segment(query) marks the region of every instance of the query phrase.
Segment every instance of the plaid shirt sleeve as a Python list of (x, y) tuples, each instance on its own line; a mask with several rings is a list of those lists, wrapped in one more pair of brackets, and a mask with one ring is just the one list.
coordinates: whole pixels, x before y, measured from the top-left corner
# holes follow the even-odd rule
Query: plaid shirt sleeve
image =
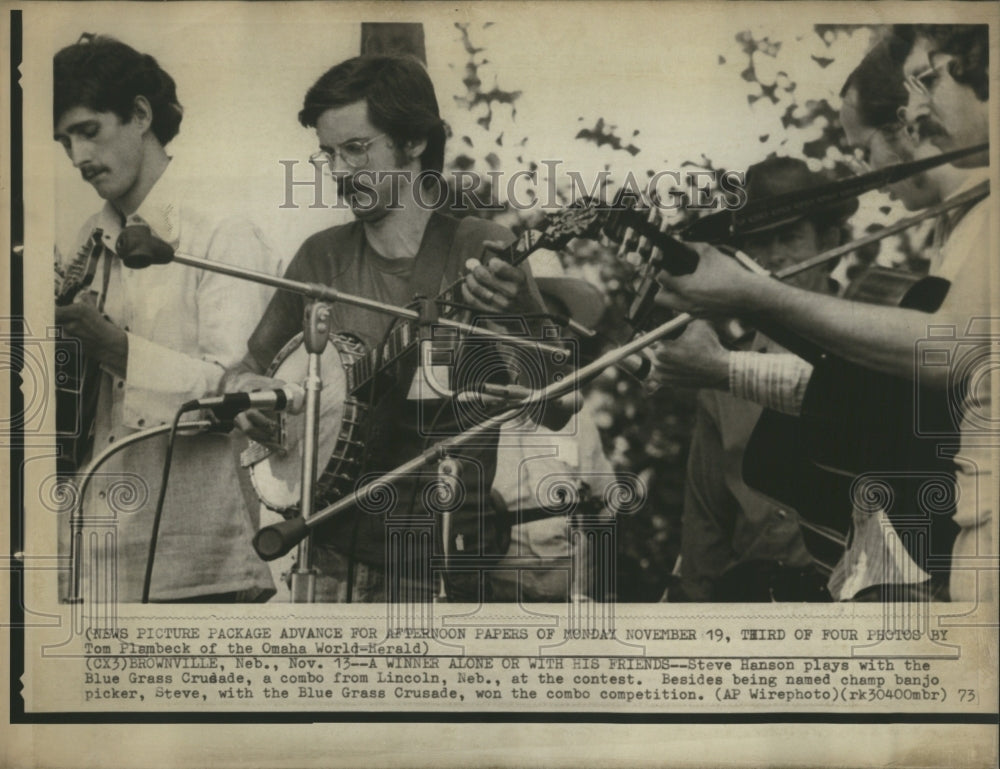
[(779, 412), (795, 416), (801, 413), (803, 399), (813, 370), (812, 365), (797, 356), (788, 353), (774, 354), (751, 352), (732, 352), (729, 357), (729, 381), (730, 393), (735, 397), (750, 401)]

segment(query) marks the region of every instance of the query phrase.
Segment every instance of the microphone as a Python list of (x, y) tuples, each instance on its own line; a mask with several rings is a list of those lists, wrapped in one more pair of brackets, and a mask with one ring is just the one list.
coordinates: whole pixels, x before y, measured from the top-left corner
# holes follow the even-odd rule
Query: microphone
[(149, 227), (144, 224), (132, 224), (123, 228), (116, 242), (115, 250), (126, 268), (139, 269), (147, 267), (153, 264), (166, 264), (172, 261), (174, 256), (173, 248), (167, 243), (154, 235)]
[(292, 414), (300, 414), (305, 406), (306, 393), (302, 385), (290, 384), (274, 389), (232, 393), (189, 401), (182, 407), (184, 411), (203, 409), (211, 410), (216, 417), (221, 420), (231, 419), (238, 414), (252, 408), (275, 411), (286, 411)]

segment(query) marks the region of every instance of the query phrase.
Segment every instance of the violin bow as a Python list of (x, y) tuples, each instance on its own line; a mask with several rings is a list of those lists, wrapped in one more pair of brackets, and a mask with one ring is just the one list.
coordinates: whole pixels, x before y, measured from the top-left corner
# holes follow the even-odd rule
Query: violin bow
[(890, 166), (859, 176), (855, 176), (803, 190), (774, 196), (749, 204), (738, 210), (723, 210), (700, 218), (685, 227), (679, 234), (682, 240), (697, 242), (721, 242), (755, 228), (776, 224), (807, 215), (928, 170), (988, 150), (989, 144), (985, 143), (930, 157)]

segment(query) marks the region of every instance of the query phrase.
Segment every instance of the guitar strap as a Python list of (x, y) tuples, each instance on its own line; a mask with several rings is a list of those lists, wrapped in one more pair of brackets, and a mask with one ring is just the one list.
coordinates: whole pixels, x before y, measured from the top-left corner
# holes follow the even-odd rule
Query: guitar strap
[(436, 298), (448, 281), (455, 255), (457, 243), (456, 234), (460, 228), (460, 221), (436, 212), (428, 220), (427, 230), (415, 259), (410, 285), (411, 295)]
[(101, 244), (101, 257), (103, 266), (102, 275), (102, 286), (98, 301), (97, 310), (103, 315), (104, 308), (109, 286), (112, 262), (114, 255), (104, 244), (103, 239), (103, 232), (98, 236)]
[[(429, 219), (420, 248), (416, 256), (410, 281), (410, 294), (415, 297), (420, 296), (431, 299), (436, 298), (451, 279), (453, 263), (456, 257), (456, 234), (460, 228), (460, 221), (434, 211)], [(410, 382), (408, 398), (416, 397), (421, 388), (415, 378), (419, 365), (419, 360), (416, 355), (404, 356), (397, 370), (400, 382)], [(434, 374), (442, 378), (442, 382), (446, 381), (446, 370)]]
[[(941, 235), (943, 243), (966, 215), (981, 202), (981, 199), (974, 199), (969, 201), (964, 205), (945, 213), (943, 216), (944, 231)], [(971, 189), (973, 189), (988, 195), (990, 186), (989, 180), (985, 180)]]

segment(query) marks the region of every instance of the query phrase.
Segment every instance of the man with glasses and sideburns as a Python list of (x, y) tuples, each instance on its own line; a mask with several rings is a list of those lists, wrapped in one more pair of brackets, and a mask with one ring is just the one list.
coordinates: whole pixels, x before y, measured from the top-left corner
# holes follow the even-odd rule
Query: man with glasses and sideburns
[[(432, 299), (464, 274), (463, 305), (474, 316), (532, 316), (534, 326), (546, 309), (528, 266), (514, 267), (495, 256), (484, 258), (484, 248), (510, 244), (514, 237), (505, 227), (471, 216), (459, 221), (443, 212), (440, 191), (429, 186), (441, 181), (446, 133), (431, 80), (419, 60), (405, 56), (364, 55), (335, 65), (308, 90), (299, 118), (303, 126), (315, 129), (321, 150), (310, 159), (327, 167), (356, 217), (353, 222), (319, 232), (305, 241), (287, 269), (286, 277), (327, 286), (397, 306), (409, 306), (417, 293)], [(318, 571), (317, 601), (397, 601), (402, 593), (429, 601), (422, 584), (397, 583), (390, 573), (424, 568), (425, 564), (387, 562), (387, 526), (396, 518), (435, 520), (434, 555), (501, 555), (506, 545), (497, 534), (488, 498), (496, 466), (497, 435), (494, 430), (473, 446), (456, 449), (466, 493), (462, 506), (451, 514), (449, 539), (432, 511), (426, 508), (426, 491), (434, 472), (407, 477), (393, 484), (395, 504), (378, 514), (356, 508), (319, 527), (313, 537), (313, 564)], [(365, 438), (364, 478), (376, 477), (413, 458), (437, 439), (460, 432), (464, 422), (454, 399), (407, 396), (416, 389), (412, 367), (393, 387), (369, 394), (371, 415)], [(273, 380), (260, 376), (287, 342), (302, 329), (305, 298), (279, 290), (249, 340), (247, 356), (228, 378), (227, 390), (273, 386)], [(355, 334), (370, 349), (381, 344), (395, 321), (388, 315), (337, 302), (332, 308), (332, 331)], [(471, 570), (443, 575), (448, 599), (478, 601), (489, 597), (489, 580)], [(267, 415), (251, 410), (238, 423), (258, 441), (272, 440), (274, 424)], [(456, 379), (462, 362), (462, 347), (454, 371)]]
[[(893, 57), (893, 52), (908, 44), (896, 36), (891, 36), (876, 45), (850, 74), (841, 91), (840, 120), (848, 141), (857, 153), (851, 162), (858, 174), (909, 161), (934, 156), (941, 152), (928, 138), (908, 129), (899, 112), (907, 105), (908, 91), (904, 84), (901, 66)], [(932, 168), (887, 186), (891, 196), (900, 200), (907, 210), (914, 211), (935, 205), (953, 194), (963, 183), (967, 176), (966, 172), (949, 164)]]

